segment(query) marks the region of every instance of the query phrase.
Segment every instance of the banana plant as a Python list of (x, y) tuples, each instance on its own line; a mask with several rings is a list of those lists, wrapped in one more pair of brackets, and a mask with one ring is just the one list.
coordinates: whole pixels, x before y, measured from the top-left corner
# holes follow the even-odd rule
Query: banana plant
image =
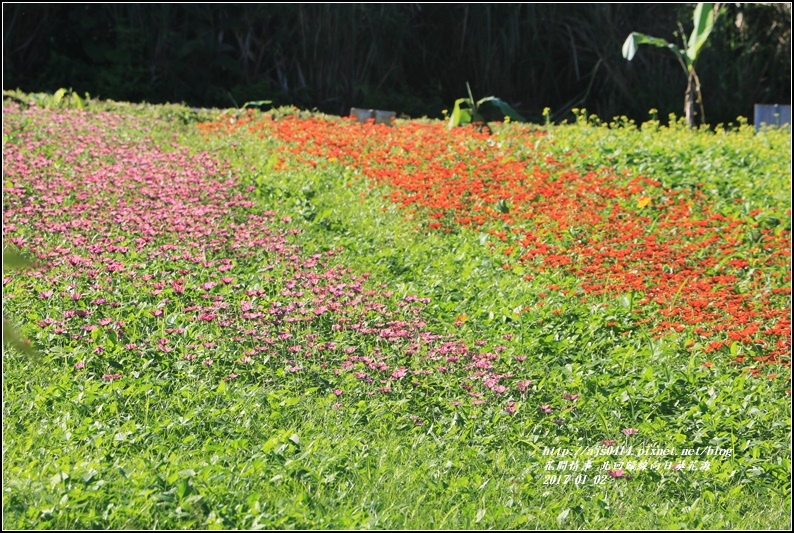
[(472, 123), (480, 123), (484, 125), (486, 121), (480, 111), (482, 105), (488, 103), (496, 106), (505, 117), (509, 117), (511, 121), (523, 122), (527, 121), (508, 104), (499, 98), (491, 96), (475, 101), (470, 87), (468, 81), (466, 84), (469, 97), (457, 99), (454, 105), (448, 126), (450, 129)]
[(685, 106), (684, 110), (687, 123), (690, 127), (695, 127), (695, 111), (696, 101), (700, 106), (701, 122), (705, 122), (705, 114), (703, 106), (700, 82), (695, 69), (695, 63), (699, 53), (712, 30), (719, 13), (719, 3), (698, 3), (694, 11), (694, 28), (684, 48), (680, 48), (662, 38), (654, 37), (636, 32), (632, 32), (623, 44), (622, 51), (623, 57), (630, 61), (635, 55), (639, 46), (645, 44), (669, 49), (677, 58), (687, 77), (687, 86), (685, 96)]

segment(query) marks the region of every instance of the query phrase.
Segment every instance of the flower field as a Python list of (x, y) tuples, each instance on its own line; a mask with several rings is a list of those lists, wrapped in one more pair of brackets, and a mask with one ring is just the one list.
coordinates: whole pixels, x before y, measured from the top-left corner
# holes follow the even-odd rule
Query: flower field
[(429, 121), (399, 121), (392, 128), (282, 109), (268, 113), (235, 111), (199, 117), (185, 109), (93, 102), (86, 111), (5, 104), (3, 131), (3, 242), (33, 257), (33, 266), (3, 273), (3, 310), (37, 351), (31, 356), (4, 347), (4, 528), (392, 529), (399, 528), (782, 528), (790, 524), (790, 251), (791, 133), (738, 126), (693, 132), (679, 125), (600, 123), (581, 114), (577, 124), (561, 126), (494, 125), (492, 135)]

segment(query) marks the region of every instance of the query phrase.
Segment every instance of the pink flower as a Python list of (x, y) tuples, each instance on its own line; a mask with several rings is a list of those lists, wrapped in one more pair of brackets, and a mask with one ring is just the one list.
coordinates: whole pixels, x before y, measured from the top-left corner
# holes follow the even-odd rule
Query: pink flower
[(118, 374), (103, 374), (102, 379), (111, 381), (116, 379), (120, 379), (122, 377), (121, 374), (116, 373)]
[(603, 440), (602, 439), (601, 444), (607, 447), (610, 447), (615, 445), (617, 441), (613, 440)]
[(74, 368), (78, 370), (81, 369), (83, 369), (85, 366), (85, 361), (82, 361), (75, 363)]
[(341, 396), (343, 393), (344, 392), (340, 389), (335, 389), (333, 392), (333, 394), (337, 396)]
[(581, 395), (577, 394), (571, 394), (565, 393), (567, 394), (563, 394), (563, 399), (574, 401)]
[(154, 310), (150, 310), (150, 314), (156, 317), (159, 317), (163, 315), (163, 310), (161, 309), (152, 309)]
[(210, 322), (214, 320), (216, 317), (216, 315), (212, 313), (202, 313), (204, 314), (199, 315), (198, 319), (204, 321)]
[(543, 411), (548, 414), (552, 412), (552, 408), (548, 404), (544, 404), (544, 405), (539, 406), (539, 409)]
[(213, 360), (211, 359), (207, 359), (203, 361), (203, 364), (208, 367), (209, 367), (213, 364)]
[(42, 299), (48, 299), (53, 295), (53, 291), (44, 291), (39, 293), (39, 297)]
[(390, 374), (393, 379), (399, 379), (405, 376), (406, 374), (406, 369), (402, 367), (401, 367)]
[(638, 433), (638, 429), (632, 428), (625, 428), (627, 429), (623, 429), (622, 432), (623, 433), (628, 436), (628, 435), (632, 435)]
[(224, 284), (228, 284), (234, 281), (234, 277), (224, 277), (220, 279)]
[(203, 289), (208, 291), (213, 288), (216, 284), (213, 282), (208, 282), (201, 285), (201, 286)]
[(341, 408), (342, 406), (342, 404), (340, 403), (336, 403), (332, 405), (332, 408), (337, 409)]
[(624, 470), (620, 469), (616, 469), (618, 470), (608, 470), (607, 473), (610, 477), (617, 478), (626, 477), (625, 474)]
[(505, 411), (510, 414), (511, 414), (515, 413), (516, 409), (517, 402), (511, 401), (506, 404)]
[(532, 380), (523, 380), (516, 383), (516, 387), (519, 391), (524, 392), (531, 383), (532, 385)]

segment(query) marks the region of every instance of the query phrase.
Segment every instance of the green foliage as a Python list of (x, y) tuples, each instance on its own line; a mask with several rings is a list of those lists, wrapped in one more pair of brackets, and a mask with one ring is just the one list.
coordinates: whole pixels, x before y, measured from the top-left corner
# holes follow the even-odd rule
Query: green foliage
[(713, 29), (719, 4), (715, 7), (710, 3), (698, 3), (695, 9), (693, 17), (694, 21), (694, 26), (685, 49), (681, 49), (661, 38), (653, 37), (633, 31), (625, 41), (622, 49), (623, 57), (630, 61), (636, 53), (638, 46), (646, 44), (669, 49), (676, 55), (686, 72), (693, 68), (699, 52)]
[[(35, 351), (29, 341), (22, 337), (16, 328), (7, 317), (3, 314), (2, 336), (4, 345), (8, 344), (19, 351), (28, 355), (35, 355)], [(31, 260), (17, 250), (3, 247), (3, 271), (25, 268), (31, 264)]]
[(480, 123), (485, 124), (486, 121), (482, 107), (485, 104), (495, 107), (501, 114), (502, 118), (518, 122), (526, 122), (526, 120), (519, 114), (507, 103), (496, 97), (491, 96), (475, 101), (467, 81), (468, 98), (457, 99), (454, 104), (448, 125), (450, 129), (455, 127), (467, 125), (473, 123)]
[(82, 109), (85, 107), (85, 101), (89, 100), (90, 96), (86, 93), (84, 99), (79, 96), (79, 94), (71, 89), (60, 88), (51, 95), (42, 93), (32, 95), (32, 101), (43, 108), (52, 109), (69, 108)]
[(694, 109), (696, 96), (701, 108), (701, 121), (705, 124), (705, 113), (703, 109), (700, 82), (695, 69), (695, 65), (699, 52), (713, 29), (715, 20), (719, 13), (719, 4), (703, 3), (698, 3), (694, 12), (694, 28), (685, 49), (681, 49), (663, 39), (650, 36), (635, 32), (631, 33), (624, 43), (622, 49), (623, 57), (631, 61), (635, 55), (639, 45), (646, 44), (669, 49), (674, 53), (688, 79), (687, 88), (685, 95), (685, 114), (690, 127), (695, 127)]
[[(153, 4), (17, 4), (6, 4), (4, 12), (4, 89), (19, 88), (31, 92), (52, 92), (71, 85), (81, 96), (87, 91), (104, 99), (157, 102), (185, 102), (194, 107), (228, 107), (230, 92), (238, 102), (267, 98), (277, 106), (292, 105), (344, 115), (353, 107), (396, 110), (401, 115), (438, 117), (445, 102), (453, 103), (467, 80), (483, 94), (497, 94), (527, 118), (541, 121), (540, 110), (549, 105), (555, 112), (555, 122), (566, 117), (572, 107), (586, 107), (606, 120), (622, 113), (639, 121), (650, 106), (660, 109), (662, 117), (678, 109), (683, 82), (674, 82), (676, 62), (649, 55), (628, 68), (616, 51), (633, 29), (674, 42), (671, 34), (682, 14), (691, 17), (692, 5), (682, 4), (400, 4), (311, 5), (307, 4)], [(724, 14), (709, 38), (709, 53), (699, 60), (698, 73), (706, 90), (712, 124), (751, 115), (754, 103), (784, 102), (790, 93), (790, 8), (784, 3), (724, 4)], [(671, 79), (673, 83), (638, 84), (637, 80)]]
[[(24, 358), (4, 358), (3, 527), (10, 529), (786, 529), (791, 523), (790, 369), (780, 366), (776, 379), (742, 374), (726, 356), (707, 368), (701, 338), (692, 352), (684, 348), (688, 332), (656, 339), (638, 324), (632, 295), (583, 301), (569, 293), (578, 281), (551, 271), (527, 282), (502, 266), (487, 246), (495, 239), (479, 232), (425, 233), (384, 197), (389, 191), (360, 179), (356, 171), (339, 161), (314, 160), (312, 167), (275, 138), (244, 135), (234, 138), (200, 135), (192, 122), (220, 111), (92, 102), (92, 107), (145, 118), (149, 133), (125, 123), (122, 134), (133, 141), (149, 135), (165, 149), (177, 141), (195, 153), (209, 151), (227, 162), (217, 178), (237, 177), (236, 191), (256, 205), (225, 207), (242, 231), (247, 214), (274, 210), (302, 221), (295, 240), (308, 255), (343, 247), (345, 252), (323, 258), (329, 268), (340, 266), (369, 274), (395, 291), (395, 302), (410, 293), (430, 297), (429, 320), (435, 331), (506, 348), (497, 355), (536, 381), (525, 397), (516, 394), (517, 411), (509, 416), (498, 403), (452, 405), (467, 393), (440, 373), (416, 377), (418, 386), (389, 397), (354, 389), (338, 398), (332, 391), (354, 377), (317, 372), (285, 377), (280, 353), (253, 365), (250, 380), (221, 380), (241, 352), (219, 325), (153, 317), (147, 312), (168, 294), (152, 295), (139, 277), (123, 275), (106, 288), (88, 279), (69, 279), (64, 286), (122, 302), (105, 310), (108, 319), (125, 322), (123, 333), (99, 327), (77, 339), (48, 332), (35, 321), (83, 307), (67, 299), (39, 300), (37, 291), (52, 288), (46, 278), (14, 279), (6, 287), (6, 308), (30, 319), (24, 331), (41, 346), (46, 365), (37, 368)], [(532, 126), (509, 124), (496, 127), (492, 139), (508, 147), (517, 160), (571, 155), (575, 171), (588, 172), (609, 166), (659, 180), (676, 191), (703, 187), (729, 216), (790, 219), (790, 136), (781, 131), (756, 132), (745, 122), (711, 131), (687, 129), (675, 116), (665, 128), (655, 116), (639, 125), (622, 116), (608, 123), (579, 110), (577, 124), (546, 127), (546, 136), (533, 136)], [(576, 476), (548, 484), (558, 458), (543, 454), (546, 448), (566, 449), (584, 459), (586, 448), (610, 438), (622, 445), (730, 450), (730, 457), (714, 457), (708, 471), (648, 470), (630, 479), (577, 483)], [(269, 270), (268, 249), (234, 259), (235, 285), (263, 291), (262, 303), (279, 302), (278, 284), (295, 274), (288, 265)], [(132, 248), (124, 260), (157, 281), (171, 279), (164, 255), (137, 255)], [(551, 403), (562, 412), (566, 393), (581, 394), (561, 426), (537, 407)], [(24, 126), (48, 144), (30, 151), (47, 150), (56, 165), (63, 156), (41, 126), (30, 119)], [(166, 328), (184, 327), (172, 354), (155, 349)], [(216, 363), (208, 367), (181, 357), (190, 343)], [(361, 348), (382, 351), (399, 361), (407, 354), (380, 340)], [(196, 286), (213, 278), (211, 269), (194, 268), (189, 277)], [(234, 309), (242, 298), (229, 288), (214, 287)], [(616, 453), (598, 456), (594, 469), (622, 458)], [(105, 381), (97, 375), (123, 369), (125, 379)], [(43, 243), (61, 246), (63, 235), (42, 235)], [(4, 255), (4, 264), (22, 265), (17, 255)], [(735, 353), (751, 358), (758, 348), (748, 346)], [(622, 428), (639, 428), (638, 435), (623, 435)], [(139, 351), (125, 350), (125, 343), (138, 343)], [(540, 161), (539, 173), (553, 168)], [(13, 129), (17, 117), (3, 120)], [(82, 201), (68, 196), (65, 205)]]

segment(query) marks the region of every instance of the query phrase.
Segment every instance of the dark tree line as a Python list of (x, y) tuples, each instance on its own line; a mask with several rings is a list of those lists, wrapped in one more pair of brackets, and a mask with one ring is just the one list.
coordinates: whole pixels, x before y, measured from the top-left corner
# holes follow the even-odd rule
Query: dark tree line
[[(672, 112), (680, 115), (686, 81), (672, 55), (663, 50), (644, 49), (630, 64), (621, 55), (621, 44), (632, 30), (678, 42), (691, 31), (692, 4), (63, 4), (3, 4), (3, 88), (40, 92), (66, 87), (101, 98), (152, 102), (181, 101), (196, 106), (238, 106), (255, 99), (342, 114), (352, 106), (395, 110), (411, 116), (437, 116), (465, 93), (468, 80), (476, 98), (497, 95), (528, 117), (540, 120), (543, 108), (550, 107), (555, 118), (565, 118), (572, 107), (584, 108), (606, 120), (621, 114), (642, 121), (654, 107), (663, 118)], [(726, 4), (698, 64), (708, 122), (730, 122), (740, 115), (751, 117), (753, 103), (791, 103), (791, 4)]]

